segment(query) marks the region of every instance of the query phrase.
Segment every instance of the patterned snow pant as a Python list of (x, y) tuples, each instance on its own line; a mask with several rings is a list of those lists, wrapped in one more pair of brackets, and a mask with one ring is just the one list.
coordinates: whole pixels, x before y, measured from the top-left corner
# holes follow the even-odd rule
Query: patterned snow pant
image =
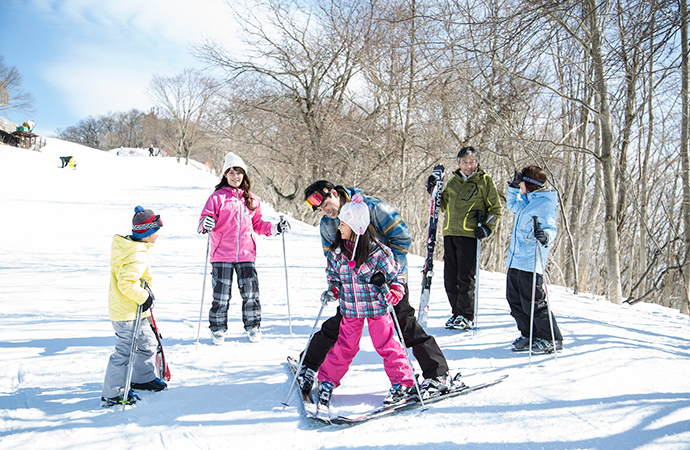
[(212, 269), (213, 301), (209, 314), (210, 331), (214, 332), (218, 330), (227, 331), (227, 313), (231, 295), (231, 288), (233, 276), (233, 270), (237, 275), (237, 279), (240, 295), (242, 299), (242, 317), (245, 331), (260, 326), (261, 318), (261, 307), (259, 299), (259, 291), (258, 278), (254, 262), (240, 262), (236, 263), (222, 262), (212, 262)]
[[(121, 395), (126, 381), (129, 360), (135, 325), (135, 321), (111, 321), (116, 336), (115, 351), (110, 357), (106, 371), (102, 393), (102, 397), (109, 398)], [(157, 348), (157, 341), (146, 318), (142, 318), (135, 355), (132, 379), (132, 383), (146, 383), (156, 378), (155, 367), (155, 355)]]

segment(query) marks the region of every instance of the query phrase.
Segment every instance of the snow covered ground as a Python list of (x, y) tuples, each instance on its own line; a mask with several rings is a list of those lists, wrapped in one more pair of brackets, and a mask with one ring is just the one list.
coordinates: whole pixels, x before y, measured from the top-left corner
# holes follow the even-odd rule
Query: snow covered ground
[[(303, 419), (296, 395), (290, 398), (291, 407), (283, 407), (289, 387), (285, 358), (303, 350), (319, 309), (319, 293), (325, 288), (324, 261), (316, 228), (294, 221), (285, 241), (288, 264), (291, 322), (288, 317), (281, 237), (259, 238), (258, 268), (263, 309), (263, 341), (251, 345), (242, 329), (237, 291), (231, 305), (230, 337), (224, 346), (213, 346), (206, 325), (211, 296), (210, 276), (207, 280), (200, 344), (195, 345), (202, 292), (206, 238), (195, 233), (199, 211), (218, 180), (199, 165), (184, 166), (173, 159), (115, 155), (52, 139), (40, 153), (0, 145), (0, 237), (0, 449), (164, 448), (301, 449), (553, 449), (617, 449), (663, 450), (690, 449), (690, 322), (677, 312), (652, 305), (616, 306), (596, 297), (572, 294), (556, 286), (549, 286), (551, 301), (565, 337), (565, 349), (555, 360), (553, 356), (534, 356), (529, 366), (527, 354), (512, 354), (508, 345), (518, 335), (504, 298), (505, 276), (500, 273), (480, 273), (480, 329), (475, 336), (442, 328), (449, 311), (441, 282), (442, 263), (437, 263), (428, 331), (436, 336), (454, 371), (462, 371), (466, 383), (507, 373), (509, 377), (497, 386), (433, 405), (427, 412), (412, 411), (355, 426), (323, 426)], [(106, 364), (115, 340), (106, 312), (110, 245), (114, 233), (129, 234), (135, 205), (151, 208), (163, 217), (164, 227), (152, 253), (157, 318), (173, 375), (168, 391), (142, 394), (142, 400), (126, 410), (101, 408), (99, 398)], [(335, 397), (348, 404), (378, 403), (388, 387), (380, 359), (365, 336), (361, 351)], [(419, 297), (421, 257), (410, 257), (412, 303), (416, 306)], [(76, 156), (77, 169), (60, 169), (59, 156)], [(278, 214), (264, 204), (265, 217), (275, 222)], [(328, 305), (323, 318), (332, 316), (334, 306)]]

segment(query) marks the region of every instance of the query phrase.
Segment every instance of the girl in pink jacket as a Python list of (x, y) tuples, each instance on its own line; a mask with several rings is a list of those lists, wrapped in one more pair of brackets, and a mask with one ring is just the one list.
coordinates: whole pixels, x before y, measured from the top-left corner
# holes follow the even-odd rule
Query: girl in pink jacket
[(289, 224), (283, 219), (275, 225), (263, 220), (259, 199), (250, 192), (251, 184), (246, 165), (240, 157), (230, 151), (225, 158), (222, 177), (214, 192), (207, 200), (200, 217), (198, 232), (202, 234), (210, 233), (210, 259), (212, 267), (213, 302), (209, 314), (209, 320), (214, 344), (219, 345), (223, 343), (227, 329), (227, 311), (230, 300), (233, 271), (237, 274), (237, 280), (242, 302), (242, 314), (244, 327), (251, 342), (257, 342), (260, 338), (261, 307), (259, 299), (259, 290), (257, 273), (255, 268), (256, 252), (255, 233), (267, 236), (278, 235), (289, 230)]

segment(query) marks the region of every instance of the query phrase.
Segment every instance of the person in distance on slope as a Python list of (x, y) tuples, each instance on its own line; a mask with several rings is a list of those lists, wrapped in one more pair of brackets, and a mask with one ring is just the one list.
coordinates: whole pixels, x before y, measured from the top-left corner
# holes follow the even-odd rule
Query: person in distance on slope
[[(547, 175), (542, 168), (533, 165), (524, 168), (521, 172), (516, 172), (513, 180), (509, 182), (505, 206), (516, 214), (507, 259), (508, 270), (507, 274), (506, 297), (513, 317), (521, 334), (512, 344), (512, 351), (529, 351), (529, 343), (533, 276), (536, 271), (535, 308), (533, 322), (533, 339), (532, 353), (550, 353), (554, 351), (550, 324), (552, 320), (557, 350), (561, 350), (563, 337), (554, 316), (549, 317), (547, 301), (543, 285), (544, 263), (548, 256), (548, 244), (557, 237), (557, 212), (558, 200), (556, 191), (546, 188)], [(535, 262), (535, 245), (541, 245), (542, 261), (537, 250)], [(537, 219), (537, 228), (534, 223), (535, 215)]]
[[(318, 373), (319, 389), (319, 403), (328, 406), (333, 389), (339, 386), (357, 352), (366, 319), (373, 345), (384, 361), (384, 367), (392, 386), (388, 395), (384, 400), (385, 404), (395, 403), (413, 392), (414, 386), (413, 376), (402, 347), (395, 337), (395, 325), (387, 310), (389, 304), (394, 305), (404, 296), (403, 277), (391, 250), (379, 242), (369, 229), (369, 209), (363, 202), (362, 196), (358, 194), (342, 207), (338, 216), (340, 220), (335, 237), (327, 255), (327, 279), (329, 288), (321, 296), (326, 301), (338, 299), (342, 316), (337, 341), (328, 353)], [(374, 274), (380, 274), (389, 288), (384, 290), (370, 282)]]
[(157, 347), (157, 341), (150, 326), (140, 326), (134, 362), (131, 387), (125, 388), (128, 366), (138, 307), (142, 305), (142, 319), (149, 317), (154, 298), (141, 285), (141, 279), (152, 285), (148, 252), (158, 238), (158, 233), (163, 224), (159, 215), (155, 215), (152, 210), (137, 206), (132, 221), (132, 236), (114, 235), (111, 252), (111, 275), (108, 299), (109, 307), (109, 316), (116, 335), (115, 351), (110, 357), (107, 366), (101, 400), (104, 407), (120, 404), (133, 404), (140, 398), (129, 389), (159, 391), (166, 388), (167, 384), (155, 375), (155, 354)]
[(275, 236), (290, 230), (289, 223), (283, 219), (273, 224), (262, 219), (260, 201), (251, 191), (251, 182), (247, 172), (247, 166), (239, 156), (231, 152), (225, 156), (222, 177), (203, 207), (197, 231), (202, 234), (210, 233), (210, 259), (212, 267), (213, 302), (209, 314), (210, 328), (214, 345), (221, 345), (224, 341), (227, 328), (227, 313), (230, 300), (233, 271), (237, 274), (239, 291), (242, 298), (242, 315), (244, 327), (251, 342), (256, 342), (260, 340), (261, 307), (259, 297), (258, 275), (255, 268), (256, 248), (254, 233), (267, 236)]
[[(428, 335), (416, 320), (415, 311), (409, 303), (409, 291), (407, 285), (407, 253), (412, 240), (407, 226), (398, 213), (392, 206), (374, 197), (363, 196), (364, 203), (370, 210), (370, 228), (380, 242), (390, 248), (400, 268), (403, 282), (404, 294), (394, 309), (396, 315), (400, 323), (405, 344), (410, 347), (421, 368), (425, 379), (421, 386), (423, 393), (431, 394), (449, 391), (452, 382), (447, 362), (433, 336)], [(340, 221), (338, 217), (343, 206), (348, 203), (355, 194), (363, 194), (358, 189), (335, 186), (324, 179), (313, 183), (305, 189), (305, 201), (312, 210), (323, 214), (320, 223), (320, 232), (324, 254), (327, 254), (335, 239)], [(315, 374), (338, 338), (342, 313), (339, 307), (335, 315), (323, 322), (321, 328), (313, 337), (304, 357), (304, 363), (298, 377), (298, 383), (303, 392), (307, 393), (311, 391)]]
[[(474, 147), (467, 146), (461, 148), (457, 155), (458, 168), (444, 187), (440, 207), (441, 212), (445, 213), (443, 226), (444, 246), (444, 283), (452, 314), (446, 323), (446, 328), (452, 329), (471, 330), (474, 323), (474, 307), (476, 280), (477, 239), (481, 240), (487, 237), (493, 232), (502, 213), (502, 208), (499, 195), (492, 178), (480, 168)], [(432, 188), (431, 177), (427, 183), (427, 189)], [(478, 221), (481, 213), (481, 225)]]

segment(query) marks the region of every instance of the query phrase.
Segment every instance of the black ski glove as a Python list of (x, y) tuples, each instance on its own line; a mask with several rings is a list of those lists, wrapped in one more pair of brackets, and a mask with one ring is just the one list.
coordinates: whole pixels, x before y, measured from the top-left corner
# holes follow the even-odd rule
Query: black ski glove
[(430, 175), (426, 181), (426, 189), (429, 194), (430, 194), (434, 191), (433, 190), (437, 183), (437, 179), (434, 175)]
[(508, 182), (509, 186), (515, 188), (519, 189), (520, 187), (519, 183), (522, 181), (522, 177), (520, 172), (514, 171), (514, 176), (512, 180)]
[(480, 225), (475, 229), (474, 234), (476, 238), (480, 240), (485, 238), (489, 236), (491, 234), (491, 230), (485, 225)]
[(537, 222), (536, 226), (534, 230), (534, 235), (537, 240), (543, 245), (546, 246), (548, 242), (549, 238), (545, 231), (541, 228), (540, 224)]
[(142, 312), (149, 310), (152, 306), (155, 299), (153, 293), (149, 290), (148, 289), (149, 296), (147, 300), (142, 304)]

